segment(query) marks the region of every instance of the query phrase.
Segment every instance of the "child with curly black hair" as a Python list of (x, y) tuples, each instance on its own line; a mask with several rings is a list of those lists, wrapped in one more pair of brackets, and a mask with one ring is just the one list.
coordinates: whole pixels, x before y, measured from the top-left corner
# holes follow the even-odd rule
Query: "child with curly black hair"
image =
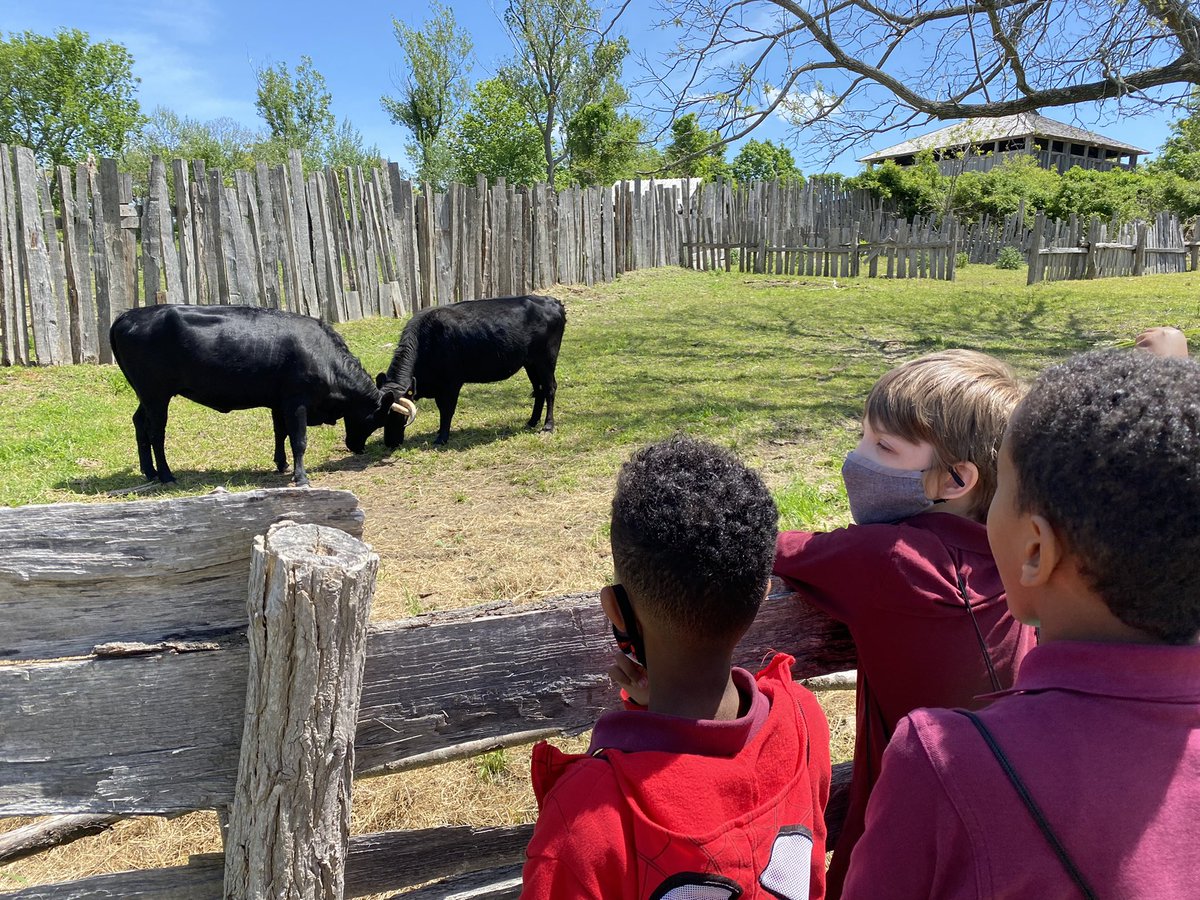
[(1024, 659), (1014, 686), (977, 715), (958, 710), (916, 710), (900, 723), (884, 757), (883, 769), (868, 808), (866, 830), (853, 855), (844, 894), (847, 898), (1110, 897), (1195, 897), (1200, 848), (1194, 832), (1200, 784), (1200, 365), (1189, 359), (1108, 350), (1080, 355), (1043, 373), (1014, 413), (1001, 448), (998, 485), (986, 527), (1014, 617), (1040, 629), (1040, 643)]
[(534, 748), (533, 780), (540, 811), (523, 872), (524, 898), (821, 898), (824, 884), (824, 813), (830, 778), (828, 726), (815, 697), (792, 680), (789, 657), (777, 656), (757, 677), (731, 665), (734, 649), (751, 624), (768, 587), (776, 537), (777, 509), (761, 478), (727, 451), (680, 435), (638, 451), (621, 469), (612, 506), (611, 542), (617, 583), (604, 588), (599, 600), (621, 643), (637, 661), (614, 667), (613, 676), (638, 701), (599, 718), (586, 754), (567, 755), (543, 743)]

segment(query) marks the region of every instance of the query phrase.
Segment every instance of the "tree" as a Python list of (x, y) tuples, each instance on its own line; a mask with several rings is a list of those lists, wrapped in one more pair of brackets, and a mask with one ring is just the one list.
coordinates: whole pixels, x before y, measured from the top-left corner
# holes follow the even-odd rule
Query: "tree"
[(328, 142), (335, 129), (335, 118), (330, 110), (331, 96), (323, 76), (314, 66), (310, 57), (302, 55), (293, 76), (282, 62), (276, 67), (262, 67), (256, 70), (257, 84), (256, 107), (267, 125), (271, 139), (278, 142), (288, 149), (307, 150)]
[(656, 73), (672, 116), (695, 110), (728, 141), (740, 139), (773, 114), (784, 114), (798, 126), (822, 130), (829, 159), (870, 135), (935, 119), (994, 117), (1092, 101), (1115, 100), (1133, 111), (1148, 103), (1177, 102), (1192, 85), (1200, 84), (1200, 21), (1193, 0), (1082, 0), (1069, 4), (1052, 0), (821, 0), (803, 3), (796, 0), (664, 0), (682, 34), (668, 64)]
[(567, 124), (566, 148), (569, 156), (571, 177), (575, 182), (585, 185), (600, 185), (607, 186), (636, 174), (640, 151), (639, 140), (645, 124), (630, 115), (619, 113), (608, 99), (583, 107)]
[(507, 81), (541, 134), (546, 181), (553, 184), (557, 167), (568, 157), (562, 138), (564, 128), (585, 106), (607, 99), (618, 109), (627, 97), (618, 80), (629, 45), (624, 38), (608, 39), (606, 30), (598, 29), (599, 13), (587, 0), (509, 0), (502, 18), (516, 52), (516, 57), (501, 68), (499, 76)]
[(1041, 168), (1033, 156), (1016, 156), (1005, 160), (986, 172), (970, 171), (957, 175), (950, 190), (952, 210), (963, 220), (970, 222), (978, 221), (985, 214), (999, 220), (1018, 210), (1022, 199), (1029, 211), (1046, 210), (1059, 191), (1060, 177), (1057, 172)]
[(917, 164), (912, 166), (900, 166), (888, 159), (881, 165), (869, 169), (845, 181), (846, 187), (853, 189), (866, 189), (879, 199), (893, 202), (900, 213), (906, 217), (934, 215), (945, 209), (949, 180), (941, 175), (930, 151), (925, 151), (918, 156)]
[(58, 165), (84, 159), (90, 151), (99, 156), (117, 155), (144, 122), (135, 95), (138, 79), (132, 75), (133, 58), (123, 45), (112, 42), (91, 43), (87, 33), (76, 29), (61, 29), (50, 37), (27, 31), (0, 42), (0, 142), (28, 146), (43, 164)]
[(458, 177), (465, 182), (473, 182), (478, 174), (483, 174), (491, 181), (503, 176), (510, 184), (527, 185), (537, 182), (544, 173), (544, 161), (541, 134), (506, 80), (496, 78), (477, 84), (470, 94), (451, 146), (451, 152)]
[(395, 36), (408, 66), (408, 73), (402, 82), (395, 82), (399, 96), (384, 95), (380, 100), (393, 122), (409, 129), (415, 142), (409, 147), (409, 154), (416, 165), (418, 178), (441, 186), (446, 182), (450, 160), (445, 130), (452, 122), (467, 91), (466, 73), (472, 52), (472, 42), (467, 32), (458, 26), (452, 10), (433, 0), (431, 7), (434, 14), (419, 30), (393, 18)]
[(730, 174), (739, 181), (803, 181), (803, 175), (796, 166), (791, 152), (786, 148), (774, 145), (770, 140), (762, 141), (751, 139), (744, 144), (729, 166)]
[(1183, 110), (1185, 114), (1179, 119), (1172, 123), (1170, 136), (1164, 144), (1157, 159), (1150, 165), (1153, 170), (1172, 174), (1191, 181), (1200, 181), (1200, 89), (1195, 89), (1191, 94)]
[(667, 174), (677, 177), (711, 178), (724, 173), (726, 166), (724, 159), (724, 145), (718, 132), (701, 128), (694, 112), (678, 117), (671, 125), (672, 138), (663, 154), (663, 164)]

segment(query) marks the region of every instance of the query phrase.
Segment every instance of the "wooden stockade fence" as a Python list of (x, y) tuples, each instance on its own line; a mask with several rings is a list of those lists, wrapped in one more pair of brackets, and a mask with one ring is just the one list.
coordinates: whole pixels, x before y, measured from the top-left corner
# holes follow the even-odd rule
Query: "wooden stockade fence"
[[(0, 816), (71, 815), (25, 828), (33, 848), (76, 826), (101, 828), (121, 816), (217, 809), (227, 823), (225, 853), (192, 856), (187, 866), (108, 875), (19, 890), (12, 898), (291, 896), (307, 899), (366, 896), (420, 885), (407, 898), (516, 897), (529, 826), (446, 827), (348, 837), (349, 778), (384, 775), (585, 729), (616, 699), (607, 678), (612, 635), (593, 593), (522, 605), (499, 604), (367, 625), (367, 614), (377, 559), (359, 540), (364, 517), (351, 493), (319, 489), (276, 489), (193, 498), (109, 504), (61, 504), (0, 510), (0, 659)], [(738, 664), (757, 668), (775, 647), (794, 654), (796, 677), (818, 676), (854, 667), (854, 651), (846, 630), (790, 595), (776, 591), (739, 647)], [(835, 769), (835, 791), (826, 819), (835, 835), (844, 812), (849, 767)]]
[(555, 192), (543, 184), (518, 188), (480, 178), (475, 185), (452, 184), (441, 194), (401, 179), (399, 167), (327, 169), (305, 175), (298, 151), (291, 154), (289, 165), (234, 172), (229, 186), (220, 171), (174, 159), (169, 180), (164, 162), (152, 160), (146, 197), (135, 202), (131, 175), (119, 172), (114, 160), (55, 170), (52, 184), (27, 148), (0, 145), (0, 364), (111, 362), (107, 327), (124, 309), (156, 303), (242, 304), (286, 309), (336, 322), (371, 316), (402, 316), (419, 309), (466, 299), (533, 292), (551, 285), (608, 281), (627, 270), (678, 263), (678, 213), (650, 183), (626, 182), (614, 189), (576, 188)]
[(689, 268), (805, 276), (917, 278), (953, 279), (957, 226), (951, 218), (938, 225), (926, 219), (906, 221), (864, 190), (852, 190), (817, 179), (803, 183), (758, 182), (742, 185), (719, 180), (696, 188), (689, 203), (685, 197), (680, 263)]

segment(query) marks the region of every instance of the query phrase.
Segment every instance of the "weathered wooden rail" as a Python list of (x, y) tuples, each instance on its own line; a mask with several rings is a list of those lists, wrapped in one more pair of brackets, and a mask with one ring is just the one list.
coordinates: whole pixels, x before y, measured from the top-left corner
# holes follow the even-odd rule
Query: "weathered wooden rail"
[[(269, 616), (283, 585), (313, 585), (334, 575), (268, 576), (283, 564), (269, 561), (262, 535), (280, 521), (307, 522), (344, 532), (345, 548), (333, 537), (306, 538), (310, 550), (322, 546), (352, 561), (341, 568), (362, 572), (370, 553), (350, 537), (362, 534), (362, 516), (352, 495), (334, 491), (288, 489), (106, 505), (70, 504), (0, 510), (0, 660), (0, 815), (86, 814), (105, 815), (169, 814), (213, 808), (231, 817), (226, 853), (193, 857), (188, 866), (103, 876), (19, 891), (20, 898), (252, 896), (254, 879), (280, 878), (266, 864), (287, 865), (264, 851), (279, 825), (252, 801), (275, 778), (274, 796), (291, 797), (291, 814), (311, 821), (316, 803), (326, 811), (321, 849), (309, 851), (329, 871), (294, 895), (306, 897), (357, 897), (434, 882), (405, 897), (516, 897), (523, 851), (532, 827), (440, 828), (347, 838), (348, 799), (336, 790), (321, 798), (286, 774), (297, 771), (299, 748), (322, 743), (295, 739), (307, 729), (345, 739), (343, 749), (316, 760), (333, 773), (366, 777), (431, 765), (546, 736), (584, 730), (616, 699), (607, 678), (612, 638), (594, 595), (575, 595), (529, 605), (500, 604), (366, 626), (364, 574), (338, 581), (323, 607), (292, 596), (297, 611), (281, 626)], [(739, 648), (739, 663), (756, 668), (776, 647), (796, 656), (796, 677), (817, 676), (854, 667), (853, 649), (845, 630), (785, 593), (776, 592)], [(350, 693), (331, 706), (304, 686), (339, 660)], [(309, 660), (312, 634), (337, 651)], [(361, 693), (353, 682), (354, 660), (362, 664)], [(841, 769), (836, 794), (843, 799), (847, 772)], [(830, 824), (836, 829), (840, 814), (831, 803)], [(295, 841), (314, 836), (297, 827)], [(282, 681), (294, 688), (269, 694)], [(273, 538), (305, 529), (273, 531)]]

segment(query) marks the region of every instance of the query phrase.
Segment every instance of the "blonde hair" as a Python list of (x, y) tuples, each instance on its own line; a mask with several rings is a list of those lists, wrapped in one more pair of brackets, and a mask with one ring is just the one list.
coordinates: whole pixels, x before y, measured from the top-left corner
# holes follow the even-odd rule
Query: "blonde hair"
[(943, 471), (959, 461), (973, 462), (980, 475), (969, 513), (975, 519), (983, 522), (996, 488), (999, 449), (1011, 414), (1027, 389), (1007, 364), (986, 354), (970, 350), (954, 349), (929, 354), (892, 369), (877, 381), (866, 400), (865, 419), (874, 427), (915, 443), (928, 442), (934, 449), (933, 465)]

